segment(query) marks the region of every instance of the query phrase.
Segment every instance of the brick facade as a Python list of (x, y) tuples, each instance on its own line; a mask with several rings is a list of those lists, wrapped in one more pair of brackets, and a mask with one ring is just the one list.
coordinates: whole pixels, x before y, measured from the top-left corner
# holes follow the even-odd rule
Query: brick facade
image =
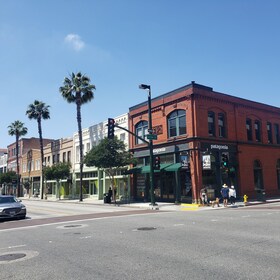
[[(157, 140), (154, 140), (154, 155), (158, 150), (160, 157), (164, 160), (161, 172), (155, 174), (158, 193), (157, 200), (182, 201), (190, 199), (198, 202), (200, 189), (205, 185), (212, 197), (220, 195), (220, 189), (223, 183), (234, 184), (240, 197), (246, 194), (251, 198), (255, 197), (261, 192), (269, 196), (275, 196), (280, 194), (280, 140), (279, 136), (280, 118), (280, 109), (275, 107), (216, 92), (212, 88), (193, 83), (152, 99), (152, 122), (153, 130), (157, 135)], [(130, 122), (130, 130), (136, 132), (137, 125), (142, 121), (148, 121), (148, 104), (145, 102), (129, 108)], [(144, 178), (146, 170), (142, 168), (142, 175), (134, 174), (133, 192), (136, 199), (148, 198), (148, 177)], [(131, 135), (130, 140), (131, 149), (139, 160), (139, 166), (148, 165), (147, 150), (147, 144), (136, 144), (135, 138)], [(172, 128), (180, 129), (179, 118), (172, 120), (172, 113), (177, 112), (185, 113), (186, 132), (173, 135)], [(179, 163), (184, 157), (188, 162), (187, 168), (182, 167), (175, 171), (175, 163)], [(225, 153), (228, 158), (228, 165), (224, 168), (221, 158)], [(205, 159), (210, 159), (210, 165), (202, 167)], [(137, 176), (145, 180), (145, 187), (141, 181), (137, 183)], [(191, 183), (191, 191), (187, 194), (189, 188), (183, 189)], [(142, 184), (142, 191), (138, 193), (137, 189)], [(252, 136), (249, 140), (248, 131), (251, 131)], [(139, 197), (139, 193), (145, 193), (143, 197)], [(172, 168), (166, 166), (173, 163)], [(246, 124), (251, 122), (251, 127)], [(168, 171), (174, 169), (173, 173)]]

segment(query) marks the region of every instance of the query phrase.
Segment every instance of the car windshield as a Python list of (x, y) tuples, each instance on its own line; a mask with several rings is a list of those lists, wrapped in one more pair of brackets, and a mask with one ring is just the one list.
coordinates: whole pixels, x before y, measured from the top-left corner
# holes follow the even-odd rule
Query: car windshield
[(10, 203), (17, 202), (17, 200), (13, 197), (0, 197), (0, 204), (6, 203)]

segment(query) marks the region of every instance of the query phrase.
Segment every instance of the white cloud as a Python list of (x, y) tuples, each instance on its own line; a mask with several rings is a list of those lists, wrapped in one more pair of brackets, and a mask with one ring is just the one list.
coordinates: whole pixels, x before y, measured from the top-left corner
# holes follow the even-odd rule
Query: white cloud
[(79, 35), (75, 34), (69, 34), (65, 37), (64, 41), (69, 45), (76, 51), (80, 51), (81, 50), (85, 47), (85, 43), (84, 42)]

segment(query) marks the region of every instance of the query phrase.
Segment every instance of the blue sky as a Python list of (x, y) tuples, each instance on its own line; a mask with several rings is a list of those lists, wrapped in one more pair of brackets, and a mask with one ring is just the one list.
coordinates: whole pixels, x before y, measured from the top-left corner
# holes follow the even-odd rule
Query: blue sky
[(82, 124), (83, 128), (127, 112), (130, 107), (147, 100), (146, 92), (137, 88), (140, 83), (150, 84), (152, 88), (152, 96), (155, 97), (190, 83), (192, 81), (211, 87), (216, 91), (280, 107), (279, 85), (280, 47), (279, 27), (280, 23), (280, 2), (276, 0), (107, 0), (50, 0), (46, 1), (30, 0), (0, 0), (0, 93), (1, 99), (0, 122), (0, 147), (4, 148), (15, 141), (14, 137), (9, 136), (7, 127), (16, 120), (22, 121), (28, 129), (27, 137), (38, 137), (36, 121), (28, 119), (25, 114), (27, 107), (37, 99), (50, 105), (51, 120), (43, 121), (43, 137), (55, 139), (72, 136), (77, 129), (75, 105), (65, 102), (58, 91), (64, 78), (72, 72), (80, 71), (88, 75), (96, 88), (94, 100), (82, 107)]

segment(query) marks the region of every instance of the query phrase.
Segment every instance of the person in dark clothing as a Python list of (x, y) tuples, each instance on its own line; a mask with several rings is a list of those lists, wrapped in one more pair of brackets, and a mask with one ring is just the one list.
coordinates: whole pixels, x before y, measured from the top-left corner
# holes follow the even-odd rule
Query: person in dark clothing
[(111, 201), (113, 193), (111, 187), (109, 187), (108, 193), (109, 199), (109, 203), (111, 203)]

